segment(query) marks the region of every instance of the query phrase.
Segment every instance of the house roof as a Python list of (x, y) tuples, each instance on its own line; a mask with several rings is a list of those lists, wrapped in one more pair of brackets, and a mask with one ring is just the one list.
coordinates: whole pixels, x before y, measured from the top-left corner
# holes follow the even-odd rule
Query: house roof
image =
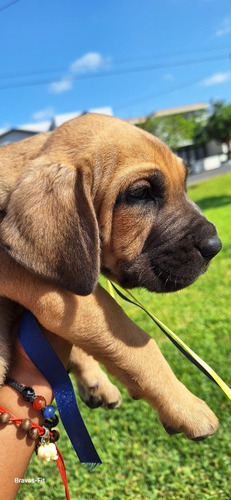
[(51, 121), (43, 121), (45, 122), (31, 123), (24, 124), (18, 127), (17, 130), (20, 131), (32, 132), (37, 133), (46, 132), (49, 130), (51, 123)]
[[(85, 112), (79, 111), (74, 112), (65, 114), (61, 114), (54, 116), (53, 123), (55, 127), (57, 127), (61, 125), (65, 122), (74, 118), (76, 118), (82, 115), (83, 114), (85, 114)], [(111, 108), (109, 107), (105, 107), (103, 108), (96, 108), (86, 111), (86, 113), (95, 113), (103, 114), (112, 116), (113, 114), (113, 112)]]
[(129, 123), (134, 125), (142, 123), (146, 121), (147, 116), (140, 116), (142, 117), (137, 117), (129, 118), (125, 121), (129, 122)]
[(28, 134), (33, 135), (37, 133), (34, 131), (23, 129), (15, 128), (11, 128), (13, 129), (6, 130), (2, 133), (0, 133), (0, 139), (4, 138), (5, 137), (14, 133), (19, 133), (26, 134), (24, 133)]
[(188, 105), (154, 111), (156, 112), (151, 113), (147, 116), (143, 116), (127, 119), (128, 122), (132, 124), (139, 124), (144, 123), (148, 116), (153, 118), (154, 117), (159, 117), (172, 115), (179, 114), (185, 114), (198, 111), (207, 110), (209, 104), (205, 103), (197, 103), (195, 104)]
[[(71, 119), (76, 118), (84, 113), (81, 111), (79, 111), (63, 114), (55, 115), (52, 120), (35, 123), (36, 122), (23, 124), (18, 127), (14, 127), (9, 129), (0, 129), (0, 138), (1, 138), (13, 132), (18, 132), (35, 134), (37, 133), (46, 132), (55, 128), (61, 125), (65, 122)], [(86, 111), (86, 113), (95, 113), (104, 114), (108, 115), (113, 116), (112, 108), (108, 106), (109, 107), (96, 108)]]
[(167, 116), (177, 114), (181, 114), (198, 111), (205, 110), (208, 108), (208, 104), (206, 103), (198, 103), (190, 105), (177, 107), (161, 110), (155, 112), (152, 114), (156, 117)]

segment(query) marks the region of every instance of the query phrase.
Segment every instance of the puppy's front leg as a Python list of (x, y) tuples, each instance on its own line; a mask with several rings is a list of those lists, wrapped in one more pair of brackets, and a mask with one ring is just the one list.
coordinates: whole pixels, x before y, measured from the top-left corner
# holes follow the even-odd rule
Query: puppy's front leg
[(215, 433), (218, 427), (218, 421), (216, 417), (204, 402), (196, 397), (181, 384), (175, 376), (154, 341), (142, 330), (130, 320), (103, 288), (99, 287), (92, 296), (82, 297), (79, 303), (77, 320), (79, 324), (77, 331), (72, 333), (79, 338), (75, 342), (105, 365), (109, 372), (115, 376), (127, 387), (130, 394), (135, 398), (142, 398), (146, 400), (156, 409), (165, 428), (169, 433), (183, 432), (191, 439), (199, 440)]
[(190, 439), (201, 439), (213, 434), (218, 427), (217, 418), (204, 402), (193, 395), (176, 378), (154, 341), (142, 330), (133, 323), (103, 288), (98, 287), (95, 293), (85, 297), (76, 296), (64, 290), (56, 288), (51, 284), (33, 275), (13, 262), (8, 260), (4, 266), (0, 266), (0, 293), (30, 309), (46, 329), (52, 331), (72, 343), (77, 345), (103, 363), (111, 374), (115, 375), (127, 388), (132, 397), (145, 399), (157, 410), (160, 419), (169, 432), (184, 432)]

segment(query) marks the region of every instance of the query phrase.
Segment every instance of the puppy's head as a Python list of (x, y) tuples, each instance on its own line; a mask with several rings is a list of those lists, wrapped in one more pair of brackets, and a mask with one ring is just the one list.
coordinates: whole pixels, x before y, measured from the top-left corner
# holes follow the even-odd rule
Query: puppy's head
[(5, 215), (0, 228), (0, 242), (1, 248), (30, 270), (80, 295), (91, 293), (95, 288), (100, 270), (125, 287), (143, 286), (152, 291), (173, 291), (187, 286), (206, 270), (211, 259), (220, 249), (221, 245), (214, 227), (187, 197), (185, 190), (186, 171), (183, 164), (163, 143), (152, 136), (118, 119), (96, 115), (86, 115), (80, 119), (70, 121), (52, 133), (35, 159), (30, 164), (26, 164), (11, 190)]
[(170, 292), (178, 290), (191, 284), (202, 274), (206, 271), (211, 260), (221, 250), (221, 242), (217, 234), (215, 226), (202, 214), (200, 210), (188, 197), (186, 191), (187, 170), (182, 160), (172, 153), (169, 148), (156, 138), (139, 130), (134, 132), (134, 137), (122, 147), (126, 149), (126, 154), (122, 155), (124, 159), (110, 183), (101, 206), (101, 212), (99, 217), (102, 237), (102, 269), (105, 275), (127, 288), (138, 287), (144, 287), (151, 291), (160, 292)]

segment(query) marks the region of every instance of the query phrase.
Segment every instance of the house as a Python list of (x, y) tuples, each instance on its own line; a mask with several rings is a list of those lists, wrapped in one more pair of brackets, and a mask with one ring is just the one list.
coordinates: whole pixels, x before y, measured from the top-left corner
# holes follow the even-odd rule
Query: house
[[(177, 148), (176, 152), (190, 168), (192, 173), (199, 173), (205, 170), (209, 170), (219, 168), (223, 162), (225, 162), (227, 158), (227, 145), (216, 141), (211, 141), (208, 143), (195, 144), (189, 140), (182, 139), (180, 147)], [(159, 117), (159, 118), (168, 116), (181, 115), (185, 118), (189, 119), (194, 116), (196, 116), (198, 120), (206, 120), (208, 116), (208, 107), (207, 103), (198, 103), (185, 106), (176, 107), (157, 111), (149, 115), (150, 118)], [(136, 124), (140, 124), (144, 123), (147, 117), (140, 117), (140, 118), (128, 120), (131, 123)]]
[[(195, 144), (191, 141), (183, 141), (182, 146), (177, 149), (177, 153), (190, 168), (192, 173), (199, 173), (203, 171), (221, 167), (221, 163), (226, 161), (227, 155), (227, 147), (226, 145), (216, 141), (211, 141), (207, 143)], [(154, 116), (159, 117), (181, 114), (184, 118), (188, 119), (203, 112), (201, 119), (198, 115), (198, 120), (208, 118), (208, 107), (207, 103), (199, 103), (186, 106), (172, 108), (165, 110), (157, 111)]]
[(203, 111), (203, 112), (207, 112), (208, 107), (207, 103), (198, 103), (190, 105), (171, 108), (157, 111), (154, 114), (155, 117), (160, 117), (180, 114), (184, 116), (185, 119), (193, 117), (196, 113)]
[[(51, 131), (61, 125), (65, 122), (71, 119), (76, 118), (86, 113), (78, 111), (77, 112), (55, 115), (52, 120), (37, 123), (33, 123), (25, 124), (15, 128), (0, 130), (0, 146), (25, 139), (34, 135), (38, 133)], [(93, 113), (105, 114), (111, 116), (114, 114), (111, 107), (105, 107), (99, 108), (92, 109), (86, 112)]]
[(45, 132), (49, 131), (50, 125), (50, 121), (45, 121), (47, 122), (43, 122), (35, 124), (26, 124), (16, 128), (13, 128), (4, 130), (0, 130), (0, 146), (2, 146), (10, 143), (19, 141), (30, 137), (38, 133)]
[(191, 144), (181, 147), (177, 151), (177, 153), (190, 168), (192, 173), (198, 173), (209, 170), (215, 169), (220, 167), (222, 163), (227, 160), (227, 155), (228, 149), (226, 144), (223, 144), (217, 141), (212, 141), (199, 145)]

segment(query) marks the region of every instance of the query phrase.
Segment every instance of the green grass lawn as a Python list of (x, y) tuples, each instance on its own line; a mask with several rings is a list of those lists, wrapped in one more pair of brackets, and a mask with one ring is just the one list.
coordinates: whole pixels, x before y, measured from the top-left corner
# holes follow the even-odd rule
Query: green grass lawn
[[(79, 405), (83, 416), (103, 464), (91, 473), (79, 463), (63, 430), (58, 444), (64, 458), (67, 472), (71, 500), (121, 500), (125, 499), (146, 500), (163, 499), (168, 500), (189, 499), (231, 499), (231, 476), (230, 457), (231, 453), (230, 432), (231, 417), (229, 400), (219, 388), (188, 361), (164, 336), (145, 314), (135, 307), (123, 303), (124, 308), (132, 319), (156, 339), (162, 351), (178, 377), (195, 394), (204, 399), (220, 419), (220, 428), (215, 436), (203, 442), (191, 442), (181, 435), (169, 437), (162, 428), (153, 409), (145, 401), (134, 401), (128, 398), (125, 390), (120, 386), (123, 397), (123, 404), (120, 409), (106, 412), (100, 409), (90, 411), (80, 400)], [(215, 223), (223, 243), (223, 249), (211, 265), (207, 273), (196, 283), (187, 289), (173, 294), (155, 295), (142, 290), (136, 292), (138, 297), (147, 307), (170, 327), (230, 385), (231, 384), (230, 369), (231, 360), (230, 355), (231, 310), (230, 304), (231, 260), (231, 173), (220, 177), (194, 185), (189, 190), (189, 195), (202, 209), (208, 218)], [(25, 477), (30, 478), (45, 477), (45, 484), (23, 485), (18, 495), (19, 500), (34, 500), (64, 499), (64, 489), (55, 463), (41, 464), (34, 455)]]

